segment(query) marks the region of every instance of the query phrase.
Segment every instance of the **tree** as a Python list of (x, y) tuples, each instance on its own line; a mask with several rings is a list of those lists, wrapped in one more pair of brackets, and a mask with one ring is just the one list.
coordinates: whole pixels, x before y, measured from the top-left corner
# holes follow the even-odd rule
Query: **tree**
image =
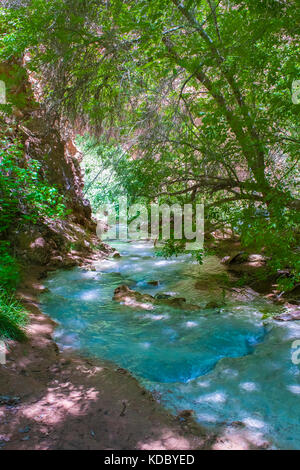
[[(49, 106), (88, 125), (93, 134), (101, 132), (130, 148), (129, 157), (125, 156), (115, 169), (123, 178), (124, 187), (136, 197), (157, 198), (185, 201), (205, 201), (207, 217), (213, 228), (232, 225), (246, 243), (256, 241), (272, 250), (276, 267), (290, 263), (290, 256), (297, 241), (298, 210), (300, 206), (296, 191), (299, 149), (298, 118), (300, 105), (293, 103), (291, 97), (292, 82), (299, 77), (298, 49), (299, 37), (296, 33), (299, 16), (295, 1), (273, 0), (251, 0), (220, 2), (213, 0), (161, 0), (63, 1), (59, 0), (46, 2), (34, 0), (30, 7), (12, 12), (8, 23), (18, 18), (16, 42), (30, 48), (33, 69), (42, 73), (46, 86), (45, 91)], [(3, 38), (4, 47), (9, 48), (12, 35)]]

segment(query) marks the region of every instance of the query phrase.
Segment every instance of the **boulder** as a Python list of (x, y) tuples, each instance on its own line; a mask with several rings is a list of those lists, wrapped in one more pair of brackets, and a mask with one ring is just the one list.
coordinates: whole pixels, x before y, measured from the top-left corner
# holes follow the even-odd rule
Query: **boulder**
[(251, 301), (259, 297), (261, 295), (249, 287), (240, 287), (242, 288), (235, 287), (237, 288), (232, 288), (231, 287), (230, 292), (235, 301), (236, 300), (243, 302), (246, 301)]
[(227, 264), (240, 264), (248, 260), (248, 255), (246, 252), (242, 251), (240, 252), (234, 253), (233, 255), (225, 256), (221, 261), (222, 263)]
[(40, 236), (35, 239), (30, 243), (29, 248), (27, 252), (27, 258), (32, 262), (37, 264), (44, 265), (48, 263), (52, 254), (52, 251), (50, 246), (43, 237)]
[(151, 280), (146, 282), (148, 283), (146, 284), (153, 286), (159, 286), (160, 282), (156, 280)]
[(180, 411), (177, 416), (179, 419), (186, 420), (193, 418), (194, 418), (195, 415), (193, 410), (187, 409)]
[(186, 299), (182, 297), (183, 298), (177, 297), (171, 297), (168, 299), (159, 299), (159, 302), (162, 304), (164, 304), (176, 307), (181, 307), (187, 305), (186, 303)]
[(290, 310), (286, 312), (281, 314), (274, 317), (275, 320), (280, 321), (293, 321), (300, 320), (300, 309), (296, 309), (294, 310)]
[(292, 290), (283, 294), (284, 299), (286, 299), (292, 303), (299, 304), (300, 302), (300, 284), (297, 284)]
[(230, 256), (225, 256), (221, 261), (222, 263), (227, 265), (229, 270), (234, 272), (238, 274), (247, 274), (251, 275), (256, 272), (260, 268), (264, 268), (266, 265), (266, 257), (260, 254), (250, 254), (246, 252), (242, 251)]
[(165, 300), (171, 298), (172, 296), (168, 294), (161, 293), (157, 293), (154, 297), (155, 297), (155, 299), (161, 300)]
[[(187, 304), (185, 298), (167, 296), (167, 298), (162, 298), (154, 297), (148, 294), (142, 294), (129, 288), (127, 285), (121, 285), (115, 289), (113, 299), (127, 306), (135, 308), (142, 308), (148, 310), (153, 309), (155, 305), (168, 305), (175, 308), (180, 308), (186, 310), (199, 310), (201, 307), (191, 304)], [(164, 294), (160, 294), (161, 297)]]
[(221, 303), (223, 302), (211, 301), (206, 304), (205, 309), (217, 309), (221, 308), (224, 304)]
[(148, 310), (153, 309), (153, 305), (155, 300), (151, 295), (146, 294), (142, 294), (131, 289), (126, 285), (121, 285), (115, 289), (113, 299), (127, 306), (135, 308), (142, 308)]

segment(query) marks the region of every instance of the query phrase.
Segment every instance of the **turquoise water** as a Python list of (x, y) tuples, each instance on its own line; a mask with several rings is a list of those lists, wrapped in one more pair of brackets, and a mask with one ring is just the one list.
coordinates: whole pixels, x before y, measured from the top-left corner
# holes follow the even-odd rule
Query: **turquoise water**
[[(215, 257), (209, 257), (201, 267), (185, 256), (168, 260), (155, 257), (150, 242), (114, 243), (122, 255), (121, 259), (102, 260), (96, 267), (96, 272), (77, 269), (53, 273), (46, 282), (50, 292), (41, 296), (42, 310), (58, 322), (55, 338), (60, 347), (77, 349), (88, 355), (110, 360), (132, 372), (167, 408), (177, 413), (185, 408), (194, 410), (196, 419), (203, 425), (212, 428), (236, 421), (241, 421), (252, 443), (258, 444), (267, 439), (273, 448), (290, 449), (300, 449), (299, 401), (300, 397), (300, 365), (294, 365), (291, 359), (293, 341), (300, 338), (300, 323), (290, 322), (283, 324), (270, 320), (265, 325), (262, 319), (262, 312), (276, 308), (264, 301), (238, 302), (229, 299), (223, 309), (204, 309), (208, 301), (222, 298), (222, 291), (214, 280), (224, 278), (224, 268)], [(188, 302), (199, 305), (199, 311), (185, 311), (165, 306), (155, 306), (153, 310), (133, 309), (112, 301), (114, 289), (124, 283), (138, 291), (154, 295), (159, 292), (185, 297)], [(160, 281), (158, 286), (149, 285), (148, 281)]]

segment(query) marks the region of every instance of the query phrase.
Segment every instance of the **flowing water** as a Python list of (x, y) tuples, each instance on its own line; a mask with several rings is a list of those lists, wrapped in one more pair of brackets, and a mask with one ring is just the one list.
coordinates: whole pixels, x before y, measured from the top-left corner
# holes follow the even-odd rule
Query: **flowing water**
[[(79, 350), (85, 354), (109, 360), (128, 370), (168, 408), (175, 413), (185, 409), (193, 410), (196, 418), (201, 424), (212, 429), (234, 422), (249, 432), (251, 443), (259, 445), (266, 439), (273, 448), (300, 449), (300, 366), (292, 362), (292, 342), (300, 337), (300, 324), (296, 322), (279, 323), (273, 320), (263, 321), (262, 317), (265, 312), (275, 310), (274, 306), (259, 298), (248, 302), (229, 301), (220, 309), (204, 309), (208, 301), (222, 299), (223, 293), (219, 286), (226, 276), (224, 268), (215, 257), (208, 257), (201, 267), (187, 256), (167, 260), (154, 256), (152, 244), (144, 242), (119, 242), (113, 244), (123, 256), (119, 259), (102, 260), (96, 267), (96, 272), (79, 269), (55, 272), (47, 280), (48, 293), (41, 297), (43, 311), (59, 323), (54, 337), (61, 348), (71, 348)], [(152, 310), (134, 309), (112, 301), (114, 289), (121, 284), (126, 284), (139, 292), (152, 294), (165, 293), (186, 298), (187, 302), (199, 305), (199, 311), (185, 311), (167, 306), (155, 306)], [(160, 281), (158, 286), (148, 284), (148, 281)]]

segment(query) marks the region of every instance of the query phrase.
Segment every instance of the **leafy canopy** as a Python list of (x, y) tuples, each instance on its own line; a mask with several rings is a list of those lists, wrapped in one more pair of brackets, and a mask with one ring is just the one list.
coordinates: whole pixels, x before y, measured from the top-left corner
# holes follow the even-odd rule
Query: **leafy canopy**
[(88, 126), (93, 135), (105, 135), (114, 143), (122, 144), (126, 151), (120, 161), (111, 160), (111, 168), (131, 198), (176, 202), (205, 201), (208, 231), (230, 227), (247, 244), (263, 246), (272, 257), (271, 268), (290, 266), (297, 277), (296, 248), (298, 244), (299, 202), (296, 185), (299, 177), (299, 104), (293, 103), (291, 93), (292, 82), (299, 79), (299, 11), (296, 1), (272, 0), (234, 0), (219, 2), (212, 0), (121, 0), (102, 1), (90, 0), (34, 0), (26, 7), (6, 11), (4, 21), (7, 32), (1, 38), (2, 54), (7, 56), (29, 49), (31, 57), (30, 67), (44, 79), (45, 99), (50, 107)]

